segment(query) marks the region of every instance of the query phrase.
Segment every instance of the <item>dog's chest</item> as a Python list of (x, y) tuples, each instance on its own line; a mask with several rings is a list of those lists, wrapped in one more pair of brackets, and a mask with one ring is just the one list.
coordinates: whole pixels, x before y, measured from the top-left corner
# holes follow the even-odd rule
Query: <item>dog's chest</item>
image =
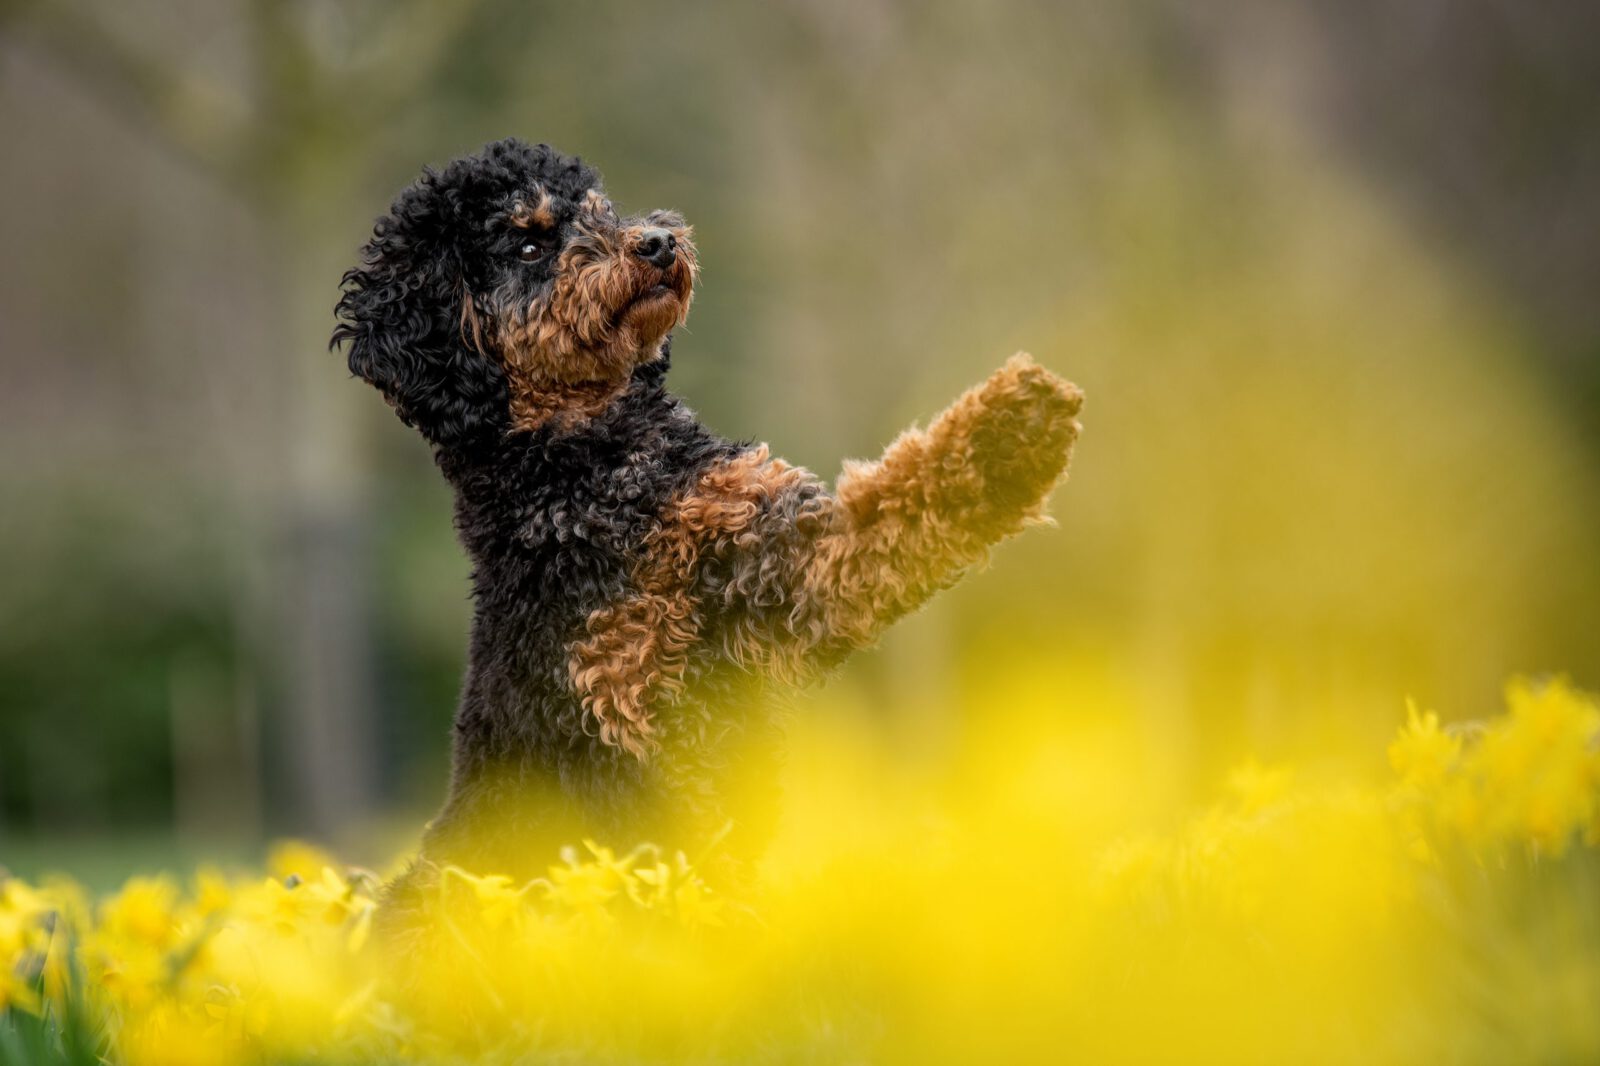
[(738, 449), (713, 436), (679, 410), (670, 409), (631, 425), (612, 425), (597, 433), (507, 455), (457, 480), (457, 528), (475, 566), (475, 588), (480, 614), (490, 614), (505, 637), (546, 645), (566, 643), (592, 612), (624, 596), (644, 554), (649, 537), (659, 530), (664, 513), (709, 465)]

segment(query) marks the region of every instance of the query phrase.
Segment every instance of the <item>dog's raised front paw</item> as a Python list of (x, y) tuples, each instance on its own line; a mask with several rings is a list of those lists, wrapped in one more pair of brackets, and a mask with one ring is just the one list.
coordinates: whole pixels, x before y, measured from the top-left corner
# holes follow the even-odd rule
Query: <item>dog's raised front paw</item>
[(977, 392), (978, 413), (970, 435), (972, 461), (983, 482), (982, 489), (985, 500), (1005, 510), (1032, 507), (1055, 484), (1064, 471), (1080, 428), (1075, 418), (1082, 406), (1083, 394), (1076, 386), (1038, 365), (1026, 353), (1018, 353), (992, 375)]

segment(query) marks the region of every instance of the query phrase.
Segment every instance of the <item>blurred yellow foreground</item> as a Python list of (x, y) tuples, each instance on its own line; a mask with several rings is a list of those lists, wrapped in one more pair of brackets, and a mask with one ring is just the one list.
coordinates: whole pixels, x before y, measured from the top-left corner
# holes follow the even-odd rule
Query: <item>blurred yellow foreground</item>
[(1067, 725), (1040, 694), (999, 693), (955, 772), (907, 778), (903, 761), (825, 716), (797, 730), (786, 824), (748, 898), (718, 898), (695, 873), (706, 859), (582, 843), (527, 886), (485, 872), (443, 871), (428, 928), (402, 959), (372, 935), (379, 879), (301, 844), (277, 848), (265, 875), (138, 879), (100, 901), (69, 881), (0, 883), (0, 1063), (53, 1061), (95, 1063), (663, 1061), (716, 1062), (1574, 1062), (1600, 1059), (1600, 813), (1600, 704), (1561, 680), (1511, 683), (1503, 715), (1449, 726), (1413, 705), (1388, 751), (1307, 768), (1241, 763), (1212, 808), (1172, 811), (1156, 757), (1114, 726)]

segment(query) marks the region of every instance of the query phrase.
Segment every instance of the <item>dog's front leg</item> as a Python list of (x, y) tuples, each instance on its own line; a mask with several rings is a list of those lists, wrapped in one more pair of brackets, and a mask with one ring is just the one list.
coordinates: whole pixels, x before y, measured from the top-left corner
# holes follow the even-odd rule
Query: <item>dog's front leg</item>
[(679, 695), (695, 644), (709, 636), (734, 663), (800, 683), (875, 640), (884, 628), (957, 578), (1000, 540), (1042, 515), (1045, 496), (1063, 473), (1079, 427), (1074, 419), (1083, 399), (1076, 388), (1019, 355), (949, 407), (927, 429), (904, 432), (876, 462), (848, 465), (831, 495), (817, 478), (756, 447), (708, 470), (693, 488), (675, 501), (642, 552), (635, 594), (590, 616), (585, 637), (573, 645), (568, 673), (604, 738), (640, 755), (652, 747), (652, 704)]
[(957, 579), (966, 568), (982, 560), (991, 546), (1042, 516), (1046, 496), (1065, 471), (1079, 427), (1075, 419), (1082, 402), (1082, 392), (1020, 354), (941, 413), (926, 430), (907, 430), (873, 463), (847, 465), (823, 518), (823, 529), (803, 567), (790, 618), (810, 657), (826, 663), (873, 641), (885, 627)]

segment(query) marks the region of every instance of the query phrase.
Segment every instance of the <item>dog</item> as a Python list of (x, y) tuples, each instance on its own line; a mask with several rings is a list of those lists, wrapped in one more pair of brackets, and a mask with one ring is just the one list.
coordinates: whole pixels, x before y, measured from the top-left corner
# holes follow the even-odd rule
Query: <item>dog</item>
[(725, 833), (729, 853), (752, 853), (769, 830), (782, 737), (781, 691), (820, 676), (987, 556), (990, 547), (1042, 517), (1046, 496), (1064, 475), (1079, 428), (1080, 391), (1019, 353), (923, 428), (902, 433), (875, 462), (849, 462), (832, 490), (805, 469), (710, 431), (665, 387), (672, 331), (687, 318), (700, 267), (690, 226), (670, 210), (622, 218), (604, 192), (599, 173), (577, 158), (510, 138), (423, 175), (398, 195), (342, 283), (332, 346), (426, 439), (455, 494), (455, 528), (473, 564), (470, 657), (453, 725), (453, 772), (444, 808), (424, 833), (420, 863), (528, 878), (542, 874), (557, 844), (585, 835), (620, 845), (645, 840), (688, 847)]

